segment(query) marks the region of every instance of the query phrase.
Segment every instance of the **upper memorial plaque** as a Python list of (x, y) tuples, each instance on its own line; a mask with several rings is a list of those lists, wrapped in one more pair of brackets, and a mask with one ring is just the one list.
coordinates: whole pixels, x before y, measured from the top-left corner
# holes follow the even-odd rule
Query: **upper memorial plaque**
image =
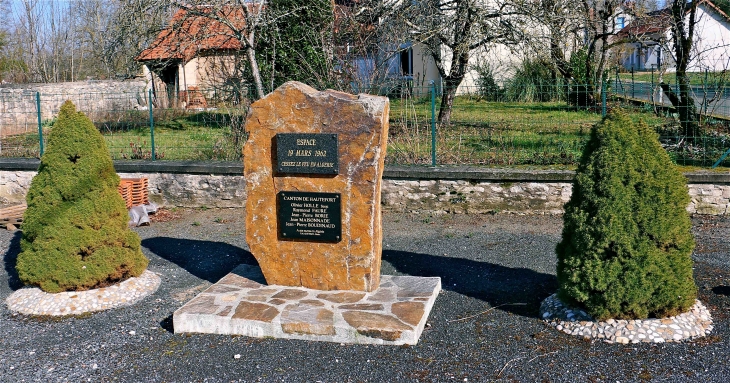
[(277, 172), (288, 174), (331, 174), (335, 175), (339, 173), (338, 148), (338, 139), (337, 134), (319, 133), (280, 133), (276, 135), (277, 155)]

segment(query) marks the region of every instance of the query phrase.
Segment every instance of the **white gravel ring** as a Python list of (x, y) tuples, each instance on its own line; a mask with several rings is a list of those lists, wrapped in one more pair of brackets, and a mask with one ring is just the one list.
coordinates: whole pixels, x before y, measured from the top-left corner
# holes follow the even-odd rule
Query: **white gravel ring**
[(595, 321), (586, 313), (580, 309), (570, 308), (557, 298), (557, 294), (553, 294), (543, 301), (540, 308), (540, 316), (549, 325), (566, 334), (599, 339), (609, 343), (620, 343), (624, 344), (641, 342), (654, 343), (674, 342), (706, 336), (713, 330), (713, 324), (710, 312), (698, 299), (687, 312), (671, 317), (658, 319), (654, 318), (639, 320), (617, 320)]
[(160, 278), (156, 273), (146, 270), (138, 277), (130, 278), (120, 283), (108, 287), (83, 291), (75, 291), (56, 293), (47, 293), (36, 287), (25, 287), (14, 292), (5, 300), (10, 311), (27, 315), (37, 315), (58, 316), (77, 315), (110, 309), (133, 304), (150, 295), (157, 290), (161, 282)]

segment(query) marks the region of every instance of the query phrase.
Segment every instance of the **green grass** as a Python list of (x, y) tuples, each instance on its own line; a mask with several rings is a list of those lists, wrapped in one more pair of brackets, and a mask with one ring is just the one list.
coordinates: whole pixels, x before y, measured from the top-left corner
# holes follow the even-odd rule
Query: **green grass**
[[(724, 72), (708, 72), (706, 77), (705, 72), (690, 72), (688, 75), (691, 85), (702, 85), (707, 84), (711, 86), (726, 86), (730, 80), (730, 73)], [(639, 82), (652, 82), (658, 85), (659, 81), (659, 75), (656, 71), (652, 74), (649, 70), (649, 72), (635, 72), (633, 76), (634, 81)], [(662, 80), (668, 84), (677, 84), (676, 74), (672, 72), (673, 73), (664, 73), (662, 76)], [(619, 78), (624, 84), (624, 86), (631, 83), (632, 79), (632, 73), (619, 73)], [(613, 74), (611, 82), (615, 81), (614, 78), (615, 74)]]
[[(235, 150), (231, 136), (230, 128), (218, 128), (192, 127), (185, 129), (173, 129), (165, 127), (155, 127), (155, 146), (157, 159), (174, 160), (221, 160), (238, 159), (239, 155)], [(113, 159), (151, 159), (151, 137), (149, 128), (145, 128), (107, 134), (104, 135)]]
[[(174, 110), (160, 110), (155, 112), (154, 135), (156, 158), (164, 160), (240, 160), (241, 144), (245, 139), (241, 133), (244, 115), (240, 109), (224, 110), (213, 112), (188, 113)], [(132, 111), (128, 112), (91, 114), (93, 121), (104, 137), (113, 159), (151, 159), (152, 137), (147, 112)], [(38, 157), (40, 152), (39, 140), (36, 132), (2, 138), (0, 155), (6, 157)], [(50, 122), (44, 125), (44, 136), (46, 140), (54, 122)]]
[[(549, 166), (571, 167), (576, 164), (590, 133), (591, 127), (601, 120), (600, 113), (585, 110), (577, 111), (563, 103), (507, 103), (487, 102), (468, 97), (460, 97), (456, 99), (451, 125), (441, 125), (437, 127), (436, 143), (438, 164)], [(387, 161), (394, 164), (431, 164), (431, 152), (430, 101), (419, 99), (412, 102), (397, 100), (392, 102), (390, 136)], [(648, 113), (632, 113), (632, 118), (646, 120), (651, 126), (662, 126), (667, 120)]]
[[(473, 96), (460, 96), (455, 100), (451, 125), (437, 125), (436, 144), (438, 165), (459, 165), (505, 166), (535, 168), (572, 168), (577, 163), (592, 127), (601, 120), (600, 110), (576, 110), (563, 102), (531, 103), (509, 102), (487, 102)], [(188, 113), (172, 110), (159, 110), (155, 112), (155, 145), (157, 158), (163, 160), (228, 160), (237, 161), (241, 159), (241, 145), (246, 140), (242, 131), (243, 109), (220, 110), (213, 112)], [(389, 141), (386, 163), (407, 165), (431, 165), (431, 108), (430, 97), (391, 100)], [(149, 159), (151, 155), (151, 138), (147, 112), (132, 111), (115, 115), (109, 114), (92, 116), (96, 125), (103, 134), (114, 159)], [(669, 154), (678, 164), (708, 167), (728, 148), (724, 141), (729, 129), (721, 122), (712, 134), (717, 143), (701, 143), (710, 149)], [(2, 138), (0, 155), (7, 157), (38, 157), (39, 149), (37, 133)], [(673, 118), (656, 116), (651, 108), (632, 108), (629, 116), (635, 120), (642, 119), (658, 130), (671, 135), (677, 125)], [(45, 130), (53, 129), (51, 121)], [(609, 108), (617, 106), (610, 103)], [(730, 164), (730, 158), (724, 164)]]

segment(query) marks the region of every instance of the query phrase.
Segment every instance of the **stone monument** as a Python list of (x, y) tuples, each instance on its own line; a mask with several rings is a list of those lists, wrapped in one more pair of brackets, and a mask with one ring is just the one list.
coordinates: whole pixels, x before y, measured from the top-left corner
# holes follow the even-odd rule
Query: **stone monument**
[(247, 185), (246, 226), (246, 239), (269, 284), (305, 287), (322, 290), (346, 290), (373, 291), (380, 282), (381, 245), (382, 241), (380, 193), (388, 131), (389, 100), (385, 97), (363, 95), (357, 96), (335, 91), (319, 92), (301, 83), (289, 82), (253, 105), (245, 128), (249, 135), (244, 151), (244, 172)]
[(382, 173), (387, 144), (389, 103), (388, 98), (361, 94), (357, 96), (330, 90), (321, 92), (301, 83), (289, 82), (252, 105), (246, 124), (248, 139), (244, 151), (244, 172), (247, 185), (246, 240), (260, 266), (241, 265), (173, 314), (174, 332), (216, 333), (354, 343), (416, 344), (440, 289), (440, 277), (380, 276), (382, 244), (381, 210), (380, 206)]

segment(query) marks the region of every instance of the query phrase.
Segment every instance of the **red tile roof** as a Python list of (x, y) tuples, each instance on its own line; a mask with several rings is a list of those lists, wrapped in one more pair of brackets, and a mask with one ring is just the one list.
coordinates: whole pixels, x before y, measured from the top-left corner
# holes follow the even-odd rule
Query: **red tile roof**
[(667, 9), (651, 12), (643, 16), (637, 18), (633, 20), (617, 34), (619, 38), (640, 39), (645, 36), (664, 32), (670, 27), (673, 21), (670, 9)]
[[(205, 52), (239, 50), (243, 48), (241, 42), (234, 36), (233, 31), (230, 27), (208, 16), (191, 14), (182, 9), (177, 11), (166, 28), (162, 30), (154, 41), (135, 58), (136, 61), (181, 60), (185, 62)], [(242, 7), (225, 7), (217, 9), (210, 7), (202, 7), (197, 9), (201, 12), (218, 12), (221, 18), (230, 21), (235, 29), (242, 30), (245, 26), (245, 17)]]

